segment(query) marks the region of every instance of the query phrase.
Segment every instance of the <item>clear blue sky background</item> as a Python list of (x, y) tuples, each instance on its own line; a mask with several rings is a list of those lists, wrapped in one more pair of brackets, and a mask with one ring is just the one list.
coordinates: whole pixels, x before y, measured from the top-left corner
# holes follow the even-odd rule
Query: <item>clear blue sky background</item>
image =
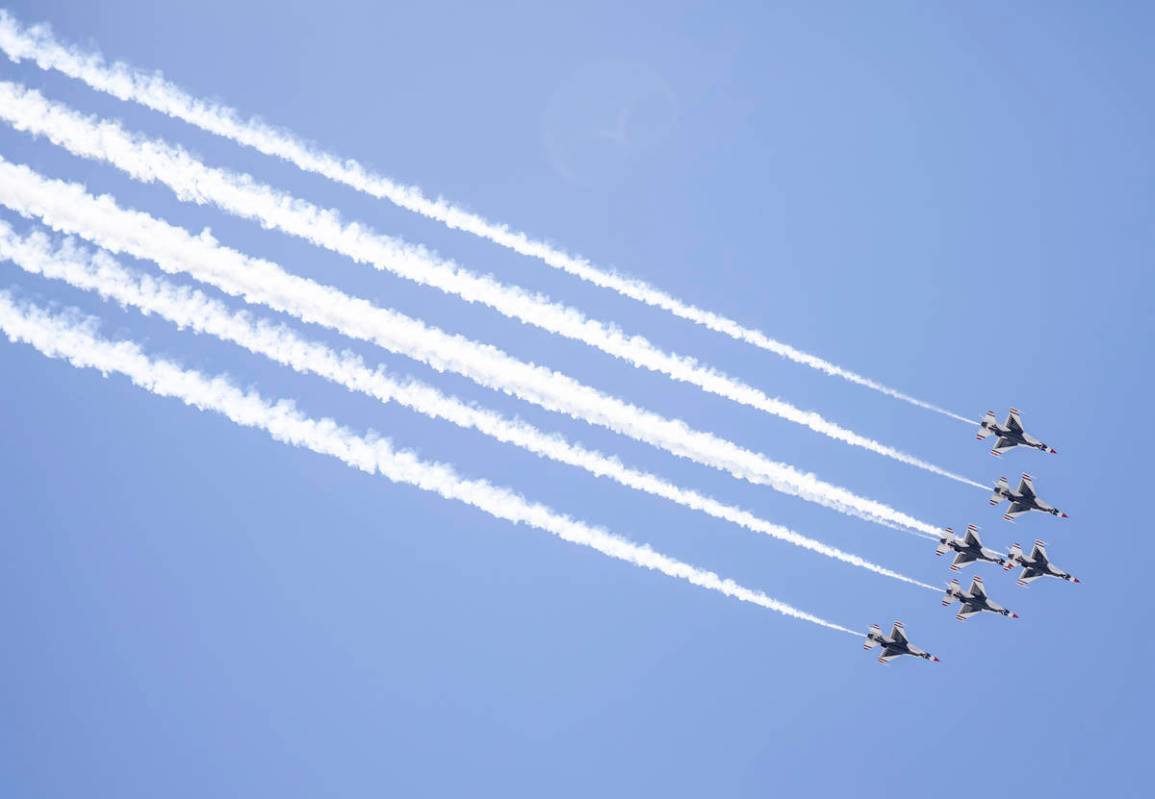
[[(537, 264), (30, 67), (0, 66), (0, 74), (199, 152), (519, 285), (535, 287), (861, 431), (982, 481), (1032, 470), (1042, 493), (1073, 516), (1002, 522), (982, 493), (833, 442), (475, 308), (171, 196), (2, 129), (0, 153), (57, 177), (68, 177), (242, 249), (569, 373), (942, 525), (981, 524), (990, 546), (1047, 538), (1055, 561), (1084, 579), (1018, 588), (1010, 576), (984, 569), (991, 594), (1023, 615), (1016, 623), (984, 615), (960, 626), (932, 593), (876, 577), (357, 396), (6, 267), (1, 281), (34, 298), (78, 306), (107, 319), (106, 332), (247, 384), (396, 441), (856, 629), (898, 619), (945, 663), (880, 666), (853, 639), (711, 594), (342, 466), (17, 346), (0, 345), (0, 752), (0, 794), (13, 797), (642, 796), (884, 795), (975, 790), (981, 795), (1145, 795), (1151, 708), (1149, 481), (1152, 309), (1152, 16), (1146, 3), (1022, 3), (650, 3), (257, 3), (33, 0), (6, 3), (24, 21), (49, 20), (61, 36), (165, 74), (200, 96), (216, 97), (369, 164), (932, 401), (972, 415), (1015, 404), (1059, 456), (1016, 451), (999, 464), (966, 426), (822, 376), (602, 292)], [(751, 486), (358, 345), (373, 360), (540, 424), (936, 584), (950, 576), (931, 544)]]

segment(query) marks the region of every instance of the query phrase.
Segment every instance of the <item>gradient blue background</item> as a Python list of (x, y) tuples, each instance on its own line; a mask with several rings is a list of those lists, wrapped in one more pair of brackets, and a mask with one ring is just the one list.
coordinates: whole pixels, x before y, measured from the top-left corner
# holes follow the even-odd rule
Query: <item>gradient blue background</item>
[[(880, 666), (853, 639), (711, 594), (273, 442), (263, 435), (6, 343), (0, 347), (0, 795), (15, 797), (742, 796), (791, 795), (1148, 795), (1151, 694), (1149, 472), (1153, 297), (1152, 12), (1144, 3), (749, 3), (600, 3), (136, 2), (7, 2), (23, 21), (48, 20), (62, 37), (165, 74), (197, 95), (218, 98), (366, 163), (898, 387), (970, 415), (1015, 404), (1059, 456), (1016, 451), (999, 464), (966, 426), (804, 369), (632, 303), (494, 247), (28, 66), (0, 65), (1, 76), (188, 146), (210, 162), (242, 170), (511, 282), (532, 287), (711, 363), (806, 408), (984, 482), (1030, 469), (1044, 495), (1073, 516), (1002, 522), (983, 493), (844, 446), (257, 227), (175, 199), (3, 128), (3, 156), (76, 181), (295, 270), (542, 362), (942, 525), (982, 524), (990, 546), (1047, 538), (1055, 561), (1084, 580), (1016, 588), (1013, 578), (984, 569), (991, 595), (1023, 614), (1018, 623), (985, 616), (960, 626), (933, 594), (853, 569), (336, 388), (6, 267), (1, 281), (31, 298), (78, 306), (106, 318), (106, 332), (279, 396), (443, 460), (855, 629), (898, 619), (945, 663)], [(761, 489), (355, 344), (372, 359), (555, 430), (936, 584), (950, 577), (931, 544)]]

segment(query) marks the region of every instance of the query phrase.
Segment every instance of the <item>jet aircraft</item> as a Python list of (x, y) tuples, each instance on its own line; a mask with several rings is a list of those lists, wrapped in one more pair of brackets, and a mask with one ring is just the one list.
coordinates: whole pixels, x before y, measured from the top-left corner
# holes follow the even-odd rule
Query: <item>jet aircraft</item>
[(961, 602), (961, 607), (955, 618), (963, 621), (980, 612), (990, 612), (1013, 618), (1018, 618), (1018, 614), (1006, 609), (990, 600), (986, 593), (981, 576), (975, 576), (967, 592), (962, 591), (957, 579), (950, 582), (942, 600), (942, 606), (949, 606), (956, 601)]
[(1009, 570), (1019, 565), (1024, 568), (1018, 579), (1018, 585), (1025, 586), (1041, 577), (1046, 576), (1054, 577), (1074, 583), (1080, 583), (1078, 578), (1060, 569), (1050, 562), (1043, 541), (1037, 539), (1030, 554), (1025, 557), (1019, 544), (1015, 544), (1011, 547), (1004, 569)]
[(1012, 407), (1004, 423), (999, 425), (993, 411), (988, 411), (981, 421), (976, 436), (977, 440), (983, 440), (994, 434), (999, 437), (991, 451), (991, 455), (1000, 456), (1005, 452), (1018, 446), (1024, 446), (1038, 449), (1054, 455), (1057, 451), (1025, 432), (1018, 409)]
[(904, 628), (901, 622), (896, 621), (889, 636), (884, 636), (879, 625), (872, 625), (863, 644), (863, 649), (868, 650), (881, 646), (883, 650), (878, 659), (880, 663), (887, 663), (897, 657), (905, 655), (916, 657), (935, 662), (939, 662), (939, 658), (911, 644), (906, 637)]
[(1033, 484), (1033, 480), (1029, 474), (1023, 474), (1017, 490), (1011, 491), (1006, 477), (1000, 478), (989, 501), (992, 506), (996, 506), (1005, 501), (1010, 501), (1010, 506), (1003, 518), (1010, 521), (1031, 510), (1036, 510), (1047, 513), (1057, 517), (1068, 518), (1067, 514), (1050, 505), (1038, 497)]
[(978, 528), (973, 524), (968, 526), (966, 534), (961, 538), (955, 536), (952, 528), (946, 528), (943, 534), (939, 539), (939, 544), (936, 549), (936, 555), (940, 556), (951, 550), (957, 553), (950, 567), (952, 571), (958, 571), (962, 567), (977, 561), (984, 561), (1005, 566), (1006, 560), (998, 553), (983, 547), (978, 534)]

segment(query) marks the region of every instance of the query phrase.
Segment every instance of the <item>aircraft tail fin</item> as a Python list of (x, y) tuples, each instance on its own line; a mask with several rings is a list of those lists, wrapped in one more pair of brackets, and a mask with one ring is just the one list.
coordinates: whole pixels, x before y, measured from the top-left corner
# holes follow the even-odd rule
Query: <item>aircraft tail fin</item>
[(945, 528), (943, 533), (939, 538), (939, 543), (936, 548), (936, 556), (943, 556), (950, 549), (949, 542), (954, 539), (954, 533), (952, 528)]
[(1006, 477), (1000, 477), (990, 498), (989, 501), (992, 506), (997, 505), (1005, 500), (1004, 492), (1009, 491), (1009, 484)]
[(993, 411), (987, 411), (980, 423), (980, 427), (976, 432), (976, 439), (983, 440), (990, 436), (994, 432), (992, 428), (997, 424), (997, 419)]
[(1014, 543), (1009, 549), (1007, 558), (1005, 560), (1003, 565), (1004, 571), (1012, 569), (1015, 565), (1023, 556), (1023, 551), (1019, 543)]
[(957, 594), (960, 590), (960, 584), (958, 580), (954, 579), (949, 583), (942, 599), (942, 605), (945, 607), (951, 605), (957, 598)]

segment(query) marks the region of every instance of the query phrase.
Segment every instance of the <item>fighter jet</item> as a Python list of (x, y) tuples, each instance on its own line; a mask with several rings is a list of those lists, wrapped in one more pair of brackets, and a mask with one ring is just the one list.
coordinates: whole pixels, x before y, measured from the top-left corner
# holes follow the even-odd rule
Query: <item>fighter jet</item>
[(1005, 571), (1020, 565), (1023, 569), (1018, 580), (1019, 586), (1025, 586), (1043, 576), (1051, 576), (1074, 583), (1080, 583), (1078, 578), (1056, 567), (1050, 562), (1046, 552), (1044, 541), (1036, 540), (1030, 555), (1024, 556), (1020, 545), (1016, 543), (1011, 547), (1007, 561), (1004, 566)]
[(956, 620), (963, 621), (980, 612), (990, 612), (1013, 618), (1018, 618), (1018, 614), (1004, 608), (990, 600), (986, 593), (981, 576), (975, 576), (967, 592), (963, 592), (957, 579), (950, 582), (942, 600), (942, 606), (949, 606), (956, 601), (961, 602), (961, 607), (956, 616)]
[(1067, 514), (1050, 505), (1039, 498), (1035, 490), (1031, 476), (1023, 473), (1021, 481), (1016, 491), (1010, 491), (1006, 476), (1000, 478), (989, 501), (992, 506), (996, 506), (1004, 501), (1010, 501), (1010, 506), (1003, 518), (1010, 521), (1031, 510), (1037, 510), (1062, 518), (1068, 518)]
[(879, 646), (883, 647), (883, 651), (878, 659), (880, 663), (887, 663), (899, 656), (908, 655), (939, 663), (939, 658), (911, 644), (905, 636), (904, 628), (901, 622), (896, 621), (889, 636), (884, 636), (879, 625), (872, 625), (863, 644), (864, 650), (869, 650)]
[(1038, 449), (1054, 455), (1057, 451), (1025, 432), (1018, 409), (1011, 408), (1005, 422), (999, 425), (993, 411), (988, 411), (981, 421), (976, 436), (977, 440), (983, 440), (996, 433), (999, 437), (990, 453), (995, 456), (1000, 456), (1005, 452), (1017, 446), (1025, 446)]
[(965, 536), (961, 538), (955, 536), (952, 528), (945, 528), (944, 533), (939, 539), (939, 544), (936, 550), (936, 555), (940, 556), (951, 550), (957, 553), (949, 569), (957, 572), (962, 567), (977, 561), (984, 561), (1000, 565), (1005, 565), (1005, 559), (995, 551), (984, 548), (978, 534), (978, 528), (973, 524), (968, 526)]

